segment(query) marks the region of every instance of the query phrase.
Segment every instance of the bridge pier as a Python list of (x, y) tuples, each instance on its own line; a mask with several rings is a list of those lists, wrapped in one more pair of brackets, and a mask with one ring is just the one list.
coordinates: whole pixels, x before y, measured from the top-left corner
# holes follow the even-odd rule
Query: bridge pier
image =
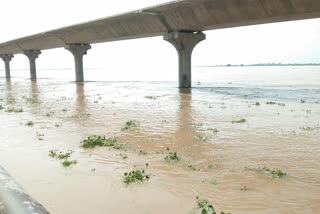
[(38, 57), (41, 53), (41, 51), (39, 50), (26, 50), (22, 53), (28, 57), (30, 66), (30, 76), (31, 80), (35, 80), (37, 79), (36, 74), (36, 64), (35, 62)]
[(10, 77), (10, 62), (11, 60), (14, 56), (11, 54), (2, 54), (1, 53), (0, 58), (2, 58), (5, 64), (5, 67), (6, 79), (10, 79), (11, 75)]
[(175, 32), (166, 33), (163, 38), (167, 41), (171, 43), (176, 49), (178, 53), (179, 61), (179, 88), (191, 88), (191, 60), (192, 52), (195, 46), (207, 37), (201, 32), (187, 32), (173, 31)]
[(68, 50), (73, 54), (75, 62), (75, 70), (76, 82), (82, 82), (84, 81), (83, 68), (83, 55), (87, 54), (87, 51), (92, 48), (91, 47), (89, 44), (69, 44), (64, 48)]

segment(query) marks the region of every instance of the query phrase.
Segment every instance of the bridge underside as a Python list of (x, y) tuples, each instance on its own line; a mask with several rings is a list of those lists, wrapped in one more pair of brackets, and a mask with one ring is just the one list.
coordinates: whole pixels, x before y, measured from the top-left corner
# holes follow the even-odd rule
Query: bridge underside
[[(58, 29), (14, 40), (0, 44), (0, 55), (5, 56), (22, 53), (29, 51), (39, 51), (43, 50), (63, 47), (69, 50), (70, 45), (87, 45), (97, 43), (140, 38), (166, 35), (174, 32), (187, 33), (196, 33), (208, 30), (267, 23), (314, 18), (320, 18), (320, 0), (179, 0), (164, 4), (127, 13), (100, 19), (84, 23)], [(76, 64), (79, 73), (82, 68), (82, 64)], [(74, 60), (82, 62), (82, 58), (79, 56)], [(183, 60), (187, 65), (192, 63), (187, 60)], [(181, 67), (188, 67), (183, 62)], [(179, 57), (182, 55), (178, 50)], [(182, 61), (179, 58), (179, 65)]]

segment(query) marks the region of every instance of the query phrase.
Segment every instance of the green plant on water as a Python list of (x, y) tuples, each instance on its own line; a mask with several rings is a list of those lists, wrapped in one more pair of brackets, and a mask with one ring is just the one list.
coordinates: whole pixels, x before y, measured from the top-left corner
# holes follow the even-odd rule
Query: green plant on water
[(301, 130), (306, 131), (312, 131), (316, 129), (320, 129), (320, 126), (318, 125), (312, 127), (310, 126), (306, 126), (300, 127)]
[(160, 97), (158, 96), (145, 96), (146, 99), (150, 99), (154, 100)]
[[(197, 203), (197, 208), (200, 209), (201, 209), (201, 214), (218, 214), (215, 210), (212, 204), (207, 200), (203, 200), (199, 199), (199, 196), (196, 197)], [(220, 214), (226, 214), (225, 212), (221, 211)], [(229, 212), (228, 214), (230, 214)]]
[(65, 112), (69, 111), (65, 108), (64, 108), (60, 111)]
[(4, 108), (1, 104), (0, 106), (0, 110), (3, 110)]
[(7, 104), (13, 105), (16, 104), (16, 100), (13, 98), (7, 98)]
[(207, 141), (210, 139), (208, 137), (204, 136), (196, 136), (196, 139), (202, 141)]
[(33, 121), (29, 121), (24, 125), (29, 126), (33, 126), (34, 124), (34, 122)]
[(206, 130), (211, 131), (214, 133), (218, 133), (220, 131), (216, 128), (209, 128)]
[(303, 99), (300, 100), (301, 103), (305, 103), (306, 101)]
[(260, 106), (261, 105), (260, 102), (256, 102), (255, 104), (256, 106)]
[(116, 155), (120, 157), (123, 159), (127, 159), (128, 158), (127, 154), (121, 153)]
[(274, 105), (278, 103), (272, 101), (268, 101), (269, 102), (265, 102), (267, 103), (265, 104)]
[(241, 119), (236, 121), (232, 121), (232, 123), (245, 123), (246, 121), (246, 119), (242, 118)]
[[(131, 183), (142, 183), (147, 180), (150, 179), (151, 175), (151, 174), (146, 173), (145, 169), (140, 169), (134, 168), (133, 170), (129, 172), (125, 172), (124, 175), (123, 181), (128, 184)], [(147, 163), (146, 166), (148, 165)]]
[(53, 125), (57, 128), (62, 127), (62, 123), (61, 122), (59, 123), (57, 122)]
[(74, 152), (71, 150), (67, 150), (67, 152), (63, 153), (62, 151), (54, 150), (49, 150), (49, 155), (50, 157), (55, 159), (57, 160), (61, 160), (61, 163), (63, 167), (68, 167), (72, 165), (73, 164), (77, 164), (77, 161), (75, 160), (72, 161), (68, 159), (72, 156), (70, 155)]
[(93, 148), (97, 146), (102, 146), (106, 147), (111, 146), (115, 146), (115, 142), (117, 142), (117, 139), (115, 137), (107, 138), (104, 136), (90, 135), (88, 138), (82, 141), (81, 142), (83, 148)]
[[(124, 149), (126, 145), (124, 144), (115, 144), (113, 147), (113, 149), (119, 150)], [(115, 139), (115, 138), (114, 137), (114, 139)]]
[(256, 172), (268, 175), (269, 177), (274, 179), (277, 178), (281, 178), (287, 175), (288, 174), (278, 169), (277, 170), (273, 170), (267, 167), (263, 167), (255, 168), (245, 167), (245, 170), (252, 171), (256, 171)]
[(201, 182), (205, 183), (209, 183), (213, 185), (217, 185), (218, 183), (218, 181), (214, 179), (205, 179)]
[(96, 168), (91, 169), (92, 172), (95, 172), (96, 170)]
[(245, 191), (249, 190), (249, 188), (245, 186), (244, 186), (240, 188), (241, 191)]
[(73, 119), (76, 120), (84, 120), (88, 119), (91, 115), (86, 113), (78, 113), (70, 117)]
[(143, 149), (138, 149), (137, 151), (139, 155), (146, 155), (147, 153), (147, 151)]
[(27, 103), (34, 104), (39, 104), (39, 102), (37, 98), (31, 97), (24, 97)]
[(44, 134), (37, 132), (36, 131), (36, 135), (39, 137), (43, 137), (44, 135)]
[(67, 160), (64, 160), (62, 163), (63, 167), (68, 167), (72, 165), (73, 164), (77, 164), (77, 161), (75, 160), (71, 161)]
[(192, 165), (188, 165), (188, 168), (193, 170), (194, 171), (200, 171), (200, 168), (198, 168)]
[(215, 163), (216, 164), (209, 164), (204, 168), (211, 169), (215, 169), (219, 167), (220, 167), (220, 165)]
[(134, 120), (129, 120), (131, 121), (127, 121), (125, 124), (125, 127), (121, 128), (121, 131), (125, 131), (129, 130), (131, 131), (135, 131), (135, 129), (138, 125), (136, 121)]
[(277, 105), (281, 106), (285, 106), (285, 103), (277, 103)]
[(23, 112), (23, 109), (21, 108), (16, 108), (18, 109), (11, 107), (13, 108), (9, 108), (5, 110), (6, 112), (13, 113), (19, 113)]
[(181, 160), (181, 157), (177, 155), (179, 154), (176, 152), (170, 152), (170, 150), (171, 149), (167, 148), (167, 154), (165, 158), (163, 159), (168, 162), (173, 161), (177, 161)]

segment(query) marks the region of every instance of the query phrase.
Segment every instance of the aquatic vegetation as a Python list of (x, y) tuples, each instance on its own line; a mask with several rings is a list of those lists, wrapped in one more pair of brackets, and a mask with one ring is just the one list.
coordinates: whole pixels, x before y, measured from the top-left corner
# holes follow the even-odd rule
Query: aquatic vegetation
[(246, 121), (246, 119), (242, 118), (241, 119), (236, 121), (232, 121), (232, 123), (245, 123)]
[(74, 152), (71, 150), (67, 150), (66, 154), (61, 151), (55, 150), (49, 150), (49, 155), (50, 157), (55, 159), (58, 160), (62, 160), (61, 164), (62, 164), (63, 167), (68, 167), (72, 165), (73, 164), (77, 164), (77, 161), (76, 160), (70, 161), (72, 160), (67, 160), (72, 156), (70, 155)]
[(78, 120), (82, 120), (87, 119), (92, 115), (84, 113), (83, 113), (80, 113), (76, 114), (70, 117), (73, 119)]
[(94, 168), (90, 170), (93, 172), (96, 171), (96, 168)]
[(260, 102), (256, 102), (255, 104), (256, 106), (260, 106), (261, 105)]
[(277, 170), (273, 170), (267, 167), (262, 167), (264, 168), (258, 167), (260, 168), (255, 168), (245, 167), (245, 170), (252, 171), (256, 171), (256, 172), (268, 175), (269, 177), (274, 179), (275, 178), (281, 178), (287, 175), (288, 174), (278, 169)]
[(202, 141), (207, 141), (210, 139), (208, 137), (204, 136), (196, 136), (196, 139)]
[(9, 108), (5, 110), (6, 112), (13, 113), (14, 112), (15, 113), (19, 113), (23, 112), (23, 109), (22, 108), (18, 108), (16, 109), (12, 107), (13, 108)]
[(17, 103), (16, 102), (15, 98), (7, 98), (7, 104), (13, 105)]
[(188, 165), (188, 168), (193, 170), (194, 171), (200, 171), (200, 168), (198, 168), (192, 165)]
[(134, 120), (129, 120), (131, 121), (127, 121), (125, 124), (125, 127), (121, 128), (121, 131), (126, 131), (128, 130), (133, 131), (137, 130), (134, 128), (138, 127), (138, 125), (136, 121)]
[(311, 127), (310, 126), (306, 126), (300, 127), (301, 130), (306, 131), (312, 131), (316, 129), (320, 129), (320, 126), (318, 125)]
[(301, 103), (305, 103), (306, 101), (303, 99), (300, 100)]
[[(142, 183), (147, 180), (150, 179), (151, 175), (151, 174), (146, 173), (145, 169), (140, 169), (134, 168), (133, 170), (129, 172), (125, 172), (124, 175), (123, 181), (128, 184), (131, 183)], [(146, 167), (148, 167), (148, 164), (146, 164)]]
[(161, 96), (145, 96), (146, 99), (153, 99), (154, 100), (160, 97)]
[(69, 110), (65, 108), (64, 107), (61, 111), (63, 112), (67, 112)]
[(214, 133), (218, 133), (220, 131), (216, 128), (209, 128), (206, 130), (211, 131)]
[(245, 186), (244, 186), (239, 189), (242, 191), (246, 191), (250, 189)]
[[(197, 203), (197, 208), (200, 209), (201, 209), (201, 214), (209, 214), (209, 213), (213, 214), (217, 214), (217, 213), (214, 208), (212, 204), (207, 200), (199, 199), (199, 196), (196, 197)], [(221, 211), (220, 214), (226, 214), (225, 212)], [(228, 214), (230, 214), (229, 212)]]
[(115, 142), (117, 142), (117, 139), (115, 137), (107, 138), (104, 136), (90, 135), (89, 137), (81, 142), (82, 145), (81, 146), (85, 148), (93, 148), (97, 146), (102, 146), (106, 147), (111, 146), (115, 146)]
[[(113, 147), (113, 148), (118, 150), (123, 149), (124, 149), (126, 145), (124, 144), (115, 144)], [(116, 142), (116, 139), (114, 138), (108, 138), (112, 140), (110, 141), (115, 140)]]
[(167, 148), (167, 154), (165, 158), (163, 159), (168, 162), (171, 161), (177, 161), (181, 160), (181, 157), (177, 155), (179, 154), (176, 152), (170, 152), (170, 150), (171, 149)]
[(216, 164), (209, 164), (204, 168), (211, 169), (215, 169), (219, 167), (220, 167), (220, 165), (215, 163)]
[(33, 121), (29, 121), (24, 125), (29, 126), (33, 126), (34, 124), (34, 122)]
[(268, 101), (269, 102), (265, 102), (267, 103), (265, 104), (274, 105), (278, 103), (272, 101)]
[(57, 122), (53, 125), (58, 128), (61, 127), (62, 127), (62, 123), (61, 122), (59, 123)]
[(276, 104), (280, 106), (285, 106), (285, 103), (279, 103), (271, 101), (269, 101), (265, 103), (271, 105), (276, 105)]
[(146, 155), (147, 153), (147, 151), (143, 149), (138, 149), (137, 151), (139, 155)]
[(203, 125), (203, 123), (193, 123), (190, 125), (198, 127), (202, 127)]
[(22, 97), (25, 99), (27, 103), (32, 104), (39, 104), (40, 103), (37, 98), (31, 97), (24, 97), (26, 96)]
[(0, 106), (0, 110), (3, 110), (4, 108), (1, 104)]
[(73, 164), (77, 164), (77, 161), (75, 160), (71, 161), (67, 160), (64, 160), (62, 163), (63, 167), (68, 167)]
[(127, 154), (121, 153), (116, 155), (120, 157), (123, 159), (127, 159), (128, 158)]

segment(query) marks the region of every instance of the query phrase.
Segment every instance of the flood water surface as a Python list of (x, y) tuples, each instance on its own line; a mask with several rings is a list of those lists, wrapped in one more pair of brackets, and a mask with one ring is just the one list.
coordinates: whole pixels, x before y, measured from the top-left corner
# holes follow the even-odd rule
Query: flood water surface
[[(320, 86), (311, 81), (320, 77), (320, 73), (313, 73), (314, 77), (310, 77), (310, 86), (307, 81), (295, 85), (284, 83), (277, 85), (264, 83), (258, 84), (250, 84), (241, 82), (209, 83), (201, 82), (191, 90), (179, 90), (174, 82), (86, 82), (82, 84), (51, 79), (41, 79), (36, 82), (18, 78), (7, 82), (1, 78), (0, 87), (0, 104), (3, 108), (0, 112), (0, 165), (8, 171), (28, 193), (47, 208), (50, 213), (58, 214), (117, 213), (153, 214), (174, 213), (199, 213), (196, 196), (205, 200), (209, 200), (216, 210), (234, 214), (305, 213), (320, 213)], [(122, 144), (121, 148), (108, 147), (82, 148), (80, 142), (92, 134), (117, 138), (117, 144)], [(134, 167), (143, 168), (152, 175), (146, 182), (125, 184), (123, 180), (125, 172), (131, 171)], [(61, 161), (49, 156), (49, 150), (66, 151), (73, 150), (70, 159), (78, 162), (68, 167), (63, 167)], [(168, 147), (171, 152), (177, 152), (180, 161), (165, 161)], [(264, 167), (273, 170), (280, 170), (288, 174), (280, 178), (273, 176)], [(134, 121), (138, 126), (123, 130), (127, 121)], [(24, 112), (13, 112), (21, 108)]]

